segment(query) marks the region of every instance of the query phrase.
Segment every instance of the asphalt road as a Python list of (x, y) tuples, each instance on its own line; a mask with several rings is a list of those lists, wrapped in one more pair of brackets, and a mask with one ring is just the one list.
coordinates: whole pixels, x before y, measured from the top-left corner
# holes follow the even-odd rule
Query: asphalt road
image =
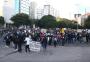
[(13, 48), (5, 48), (7, 47), (3, 48), (5, 47), (1, 48), (0, 49), (0, 62), (90, 62), (90, 47), (88, 46), (85, 47), (84, 45), (84, 47), (80, 46), (63, 46), (65, 47), (60, 46), (55, 48), (53, 47), (48, 47), (47, 51), (34, 52), (26, 53), (25, 53), (24, 49), (22, 53), (20, 53), (16, 51), (15, 52)]
[(3, 39), (4, 38), (0, 39), (0, 62), (90, 62), (90, 44), (86, 45), (88, 44), (73, 44), (69, 45), (61, 46), (56, 47), (56, 48), (52, 46), (51, 47), (49, 46), (46, 51), (41, 50), (40, 52), (33, 52), (31, 51), (30, 53), (26, 53), (23, 48), (22, 54), (16, 51), (12, 48), (6, 48), (3, 42), (1, 42)]

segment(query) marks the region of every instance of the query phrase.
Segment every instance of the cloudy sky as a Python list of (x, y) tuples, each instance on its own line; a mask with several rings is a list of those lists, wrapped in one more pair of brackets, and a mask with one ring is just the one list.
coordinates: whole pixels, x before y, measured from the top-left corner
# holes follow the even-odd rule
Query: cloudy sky
[[(90, 6), (90, 0), (32, 0), (30, 1), (35, 1), (37, 5), (38, 8), (42, 8), (44, 4), (48, 4), (48, 3), (52, 6), (57, 10), (58, 10), (59, 16), (62, 17), (72, 19), (75, 13), (79, 13), (84, 14), (85, 12), (85, 8), (86, 10), (86, 12), (90, 12), (90, 8), (89, 10)], [(2, 10), (1, 11), (3, 4), (3, 1), (5, 0), (0, 0), (0, 14), (2, 14), (2, 11), (1, 13)]]

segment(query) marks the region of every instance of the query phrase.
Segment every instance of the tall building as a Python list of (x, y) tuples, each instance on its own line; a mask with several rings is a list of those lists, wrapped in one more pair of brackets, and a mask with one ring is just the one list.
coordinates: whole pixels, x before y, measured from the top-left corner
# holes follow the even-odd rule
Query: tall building
[(36, 14), (37, 17), (35, 18), (39, 19), (43, 17), (43, 9), (37, 9), (37, 16)]
[(78, 23), (79, 24), (82, 26), (84, 26), (85, 22), (88, 17), (89, 15), (90, 17), (90, 13), (85, 13), (84, 15), (78, 14), (76, 14), (74, 15), (75, 19)]
[(83, 15), (79, 14), (74, 14), (74, 17), (78, 24), (81, 25), (81, 16)]
[(15, 7), (14, 5), (15, 9), (15, 13), (24, 13), (29, 14), (29, 12), (30, 0), (14, 0), (15, 4), (14, 2)]
[(43, 15), (50, 15), (50, 5), (44, 5)]
[(3, 14), (5, 21), (5, 23), (11, 23), (13, 22), (9, 19), (14, 15), (14, 9), (13, 4), (13, 0), (6, 0), (4, 1), (3, 10)]
[[(4, 6), (8, 5), (7, 6), (12, 8), (15, 14), (18, 13), (24, 13), (29, 14), (29, 12), (30, 0), (5, 0), (4, 2)], [(5, 8), (6, 7), (4, 7), (4, 8)]]
[(24, 13), (29, 14), (29, 9), (30, 3), (29, 2), (31, 1), (27, 0), (4, 0), (3, 11), (3, 13), (5, 20), (6, 23), (11, 23), (10, 18), (14, 15), (18, 13)]
[(81, 26), (84, 26), (85, 22), (85, 21), (88, 17), (89, 15), (90, 17), (90, 13), (85, 13), (85, 14), (81, 16)]
[(19, 13), (20, 11), (20, 0), (14, 0), (14, 3), (15, 7), (14, 5), (15, 9), (15, 13)]
[(44, 5), (43, 11), (43, 15), (52, 15), (57, 17), (59, 13), (58, 12), (60, 11), (58, 11), (49, 4), (45, 4), (47, 5)]
[(36, 7), (36, 3), (35, 2), (31, 2), (30, 5), (30, 10), (29, 8), (30, 12), (29, 14), (31, 19), (35, 19), (35, 14), (36, 10), (35, 12)]
[(37, 19), (39, 19), (46, 15), (52, 15), (58, 17), (58, 11), (54, 9), (56, 8), (54, 8), (49, 4), (47, 4), (43, 6), (43, 9), (37, 9)]

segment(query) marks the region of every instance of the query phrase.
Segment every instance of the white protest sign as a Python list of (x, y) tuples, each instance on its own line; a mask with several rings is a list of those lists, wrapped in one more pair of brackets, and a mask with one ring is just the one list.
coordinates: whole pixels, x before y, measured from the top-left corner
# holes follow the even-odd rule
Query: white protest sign
[(37, 42), (33, 41), (29, 43), (31, 44), (29, 46), (31, 51), (40, 51), (41, 47), (41, 46), (40, 42)]

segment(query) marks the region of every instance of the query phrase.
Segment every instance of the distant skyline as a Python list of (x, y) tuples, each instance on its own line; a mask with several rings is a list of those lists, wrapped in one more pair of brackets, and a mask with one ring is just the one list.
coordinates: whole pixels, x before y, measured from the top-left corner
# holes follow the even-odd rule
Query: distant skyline
[[(36, 2), (37, 6), (37, 8), (43, 8), (43, 5), (48, 4), (49, 4), (55, 8), (58, 12), (59, 13), (59, 17), (65, 18), (72, 19), (74, 18), (74, 14), (77, 13), (84, 14), (85, 12), (85, 8), (86, 10), (86, 12), (90, 12), (90, 0), (30, 0)], [(0, 15), (2, 15), (3, 1), (5, 0), (0, 0)], [(9, 0), (11, 1), (13, 0)]]
[[(82, 0), (84, 1), (80, 0), (30, 0), (33, 1), (37, 2), (37, 6), (40, 8), (42, 8), (44, 4), (48, 4), (48, 3), (54, 7), (55, 9), (59, 11), (60, 12), (58, 12), (60, 17), (71, 19), (75, 18), (74, 17), (74, 14), (80, 13), (81, 14), (85, 14), (85, 10), (86, 8), (86, 12), (90, 12), (90, 0)], [(40, 2), (41, 2), (41, 3), (40, 4)]]

